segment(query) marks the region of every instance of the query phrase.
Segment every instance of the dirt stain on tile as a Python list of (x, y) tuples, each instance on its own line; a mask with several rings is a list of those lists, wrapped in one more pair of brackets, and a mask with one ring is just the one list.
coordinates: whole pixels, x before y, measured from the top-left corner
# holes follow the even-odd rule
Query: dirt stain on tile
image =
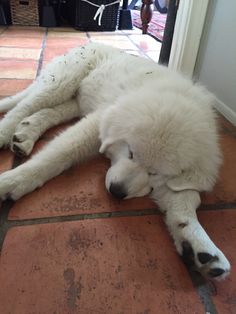
[(148, 259), (147, 263), (146, 264), (147, 268), (151, 270), (157, 270), (158, 268), (158, 264), (157, 259)]
[(88, 249), (90, 247), (91, 243), (90, 239), (85, 237), (82, 237), (79, 231), (75, 230), (72, 230), (69, 237), (68, 244), (71, 248), (73, 250), (80, 250), (80, 251)]
[(70, 310), (74, 310), (79, 307), (78, 306), (77, 302), (80, 298), (81, 292), (83, 287), (81, 283), (81, 278), (80, 276), (79, 281), (75, 281), (75, 273), (73, 268), (68, 268), (64, 271), (63, 275), (68, 287), (67, 288), (66, 292), (67, 294), (67, 305)]
[(50, 201), (42, 203), (43, 207), (42, 205), (43, 210), (46, 210), (52, 212), (57, 212), (66, 213), (76, 211), (87, 212), (91, 212), (91, 210), (94, 210), (102, 206), (100, 199), (86, 195), (82, 195), (84, 194), (82, 192), (81, 195), (73, 195), (69, 197), (53, 197)]

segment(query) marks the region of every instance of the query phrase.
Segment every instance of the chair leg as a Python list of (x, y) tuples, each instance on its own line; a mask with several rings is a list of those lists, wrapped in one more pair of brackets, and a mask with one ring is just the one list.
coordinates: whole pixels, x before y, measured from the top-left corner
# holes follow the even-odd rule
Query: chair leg
[(7, 25), (6, 19), (3, 7), (0, 3), (0, 25)]
[(152, 18), (152, 9), (151, 5), (153, 4), (153, 0), (142, 0), (141, 15), (142, 26), (142, 30), (143, 34), (146, 34), (149, 26), (149, 24)]

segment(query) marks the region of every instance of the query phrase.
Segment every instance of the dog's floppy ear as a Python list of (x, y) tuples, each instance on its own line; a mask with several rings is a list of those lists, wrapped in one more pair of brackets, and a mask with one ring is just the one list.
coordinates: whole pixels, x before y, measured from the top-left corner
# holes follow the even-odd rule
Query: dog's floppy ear
[(116, 139), (112, 137), (110, 137), (106, 138), (103, 142), (102, 140), (102, 143), (99, 149), (99, 153), (105, 153), (109, 146), (113, 145), (115, 142), (115, 144), (119, 144), (123, 141), (120, 139)]
[(185, 190), (193, 190), (200, 191), (204, 188), (198, 180), (196, 179), (199, 179), (190, 175), (192, 174), (183, 172), (183, 173), (178, 176), (175, 177), (168, 180), (167, 182), (167, 186), (172, 190), (176, 192), (182, 191)]
[(107, 138), (107, 139), (103, 141), (99, 149), (99, 153), (104, 153), (107, 149), (113, 142), (113, 139), (109, 138)]
[(122, 139), (110, 137), (107, 137), (102, 143), (99, 150), (100, 153), (107, 153), (105, 154), (111, 153), (117, 156), (122, 153), (124, 153), (124, 147), (127, 151), (127, 155), (128, 153), (128, 146), (124, 140)]

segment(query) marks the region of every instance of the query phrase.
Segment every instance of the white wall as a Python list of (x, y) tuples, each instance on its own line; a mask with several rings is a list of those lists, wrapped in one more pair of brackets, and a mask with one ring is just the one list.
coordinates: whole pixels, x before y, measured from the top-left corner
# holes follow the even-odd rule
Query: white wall
[(211, 91), (217, 96), (218, 100), (216, 107), (220, 111), (230, 120), (236, 125), (236, 0), (210, 0), (202, 37), (196, 64), (194, 72), (194, 76), (201, 82)]

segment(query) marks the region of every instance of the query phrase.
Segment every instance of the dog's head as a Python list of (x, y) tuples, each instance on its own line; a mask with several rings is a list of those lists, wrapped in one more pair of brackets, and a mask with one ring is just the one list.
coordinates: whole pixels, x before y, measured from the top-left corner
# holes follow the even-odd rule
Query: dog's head
[(186, 112), (183, 120), (184, 105), (186, 105), (183, 100), (183, 108), (176, 110), (172, 99), (164, 98), (164, 104), (143, 103), (139, 101), (134, 105), (130, 101), (130, 105), (124, 104), (115, 105), (107, 109), (101, 121), (100, 128), (100, 138), (102, 143), (100, 148), (100, 152), (105, 154), (111, 161), (111, 166), (108, 171), (106, 177), (106, 187), (109, 192), (120, 199), (143, 196), (149, 194), (153, 189), (157, 189), (160, 185), (165, 184), (171, 189), (175, 191), (179, 191), (189, 189), (200, 190), (209, 190), (215, 181), (219, 163), (219, 151), (217, 145), (216, 135), (214, 132), (214, 121), (207, 120), (210, 125), (204, 125), (204, 121), (201, 121), (201, 133), (197, 126), (199, 117), (194, 117), (198, 114), (194, 112), (187, 113), (192, 120), (186, 119)]
[(143, 196), (151, 192), (151, 187), (149, 183), (149, 177), (147, 173), (145, 168), (139, 163), (127, 141), (125, 139), (119, 140), (110, 138), (108, 141), (104, 141), (100, 149), (100, 153), (105, 153), (107, 157), (111, 160), (111, 166), (108, 171), (106, 175), (106, 182), (105, 182), (107, 190), (113, 195), (119, 199), (136, 197)]

